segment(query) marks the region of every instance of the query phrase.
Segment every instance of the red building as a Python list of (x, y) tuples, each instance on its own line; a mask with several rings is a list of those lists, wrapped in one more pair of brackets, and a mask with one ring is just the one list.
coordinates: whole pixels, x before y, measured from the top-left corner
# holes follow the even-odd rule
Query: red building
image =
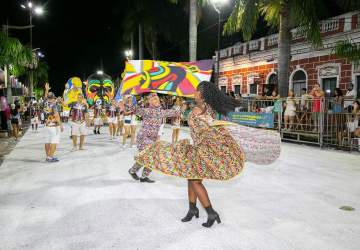
[[(360, 11), (354, 11), (319, 22), (323, 44), (322, 48), (314, 48), (311, 43), (307, 42), (299, 28), (292, 30), (290, 73), (289, 80), (289, 87), (294, 90), (298, 96), (302, 88), (310, 89), (318, 82), (328, 97), (334, 93), (336, 86), (345, 91), (349, 83), (353, 83), (354, 87), (357, 91), (357, 97), (360, 98), (360, 67), (353, 65), (346, 60), (338, 58), (333, 54), (336, 42), (343, 40), (350, 40), (356, 43), (360, 42)], [(264, 93), (264, 89), (273, 90), (277, 85), (277, 76), (278, 34), (274, 34), (269, 36), (243, 43), (238, 43), (231, 47), (220, 50), (220, 70), (219, 87), (224, 91), (233, 91), (237, 94), (248, 95)]]

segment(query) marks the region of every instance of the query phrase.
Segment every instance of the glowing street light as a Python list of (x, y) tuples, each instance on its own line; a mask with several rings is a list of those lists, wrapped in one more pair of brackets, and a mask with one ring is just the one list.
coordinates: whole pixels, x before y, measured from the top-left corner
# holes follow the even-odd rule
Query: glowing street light
[(131, 60), (133, 55), (133, 54), (132, 50), (125, 50), (125, 54), (126, 58)]
[(102, 70), (98, 70), (97, 73), (99, 75), (103, 75), (103, 71)]
[[(34, 16), (36, 15), (38, 16), (43, 15), (44, 11), (44, 9), (40, 6), (35, 6), (30, 0), (29, 2), (28, 0), (27, 5), (23, 4), (19, 5), (24, 9), (28, 9), (29, 10), (30, 32), (30, 47), (32, 50), (33, 44), (33, 32), (32, 28), (33, 28), (32, 22), (33, 14)], [(33, 96), (33, 73), (31, 70), (30, 81), (30, 96)], [(40, 52), (41, 53), (40, 56), (37, 52), (37, 56), (40, 57), (44, 57), (44, 55)]]
[(44, 9), (41, 7), (37, 7), (34, 9), (34, 13), (37, 15), (42, 15), (44, 13)]

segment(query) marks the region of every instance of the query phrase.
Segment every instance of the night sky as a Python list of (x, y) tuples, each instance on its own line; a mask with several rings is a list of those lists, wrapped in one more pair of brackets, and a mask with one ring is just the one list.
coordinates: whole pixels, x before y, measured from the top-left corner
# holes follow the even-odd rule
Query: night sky
[[(49, 76), (49, 81), (55, 93), (60, 95), (67, 79), (73, 76), (78, 76), (84, 80), (103, 65), (104, 72), (110, 75), (115, 79), (121, 75), (124, 63), (124, 50), (130, 47), (130, 42), (124, 40), (124, 16), (132, 10), (133, 0), (104, 0), (100, 1), (58, 0), (39, 0), (32, 3), (45, 6), (45, 14), (40, 17), (34, 17), (32, 22), (35, 26), (33, 30), (33, 48), (40, 48), (45, 55), (44, 59), (50, 67)], [(172, 5), (163, 0), (152, 0), (154, 4), (152, 14), (157, 16), (161, 10), (161, 17), (167, 25), (168, 30), (159, 35), (159, 47), (160, 55), (158, 59), (173, 61), (188, 61), (188, 15), (184, 10), (184, 4)], [(201, 21), (198, 28), (198, 59), (211, 58), (217, 46), (217, 14), (211, 5), (203, 8)], [(7, 0), (1, 2), (1, 13), (0, 18), (2, 25), (8, 21), (9, 25), (29, 25), (29, 13), (19, 6), (27, 1)], [(29, 44), (29, 30), (17, 31), (11, 30), (9, 35), (19, 38), (23, 44)], [(222, 38), (222, 47), (229, 46), (240, 40), (242, 36), (238, 34), (227, 38)], [(259, 26), (256, 36), (261, 36), (271, 32), (264, 24)], [(227, 4), (223, 9), (224, 18), (229, 15), (233, 0), (229, 0)], [(151, 59), (149, 54), (144, 47), (145, 59)], [(135, 50), (137, 50), (137, 34), (135, 40)], [(161, 2), (159, 6), (155, 5)]]

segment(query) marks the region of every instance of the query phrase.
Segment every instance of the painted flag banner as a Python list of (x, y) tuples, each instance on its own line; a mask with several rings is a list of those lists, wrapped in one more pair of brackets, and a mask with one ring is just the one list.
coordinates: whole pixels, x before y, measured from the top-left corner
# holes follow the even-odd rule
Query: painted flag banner
[(213, 60), (202, 60), (194, 62), (171, 62), (147, 60), (129, 60), (126, 64), (123, 76), (124, 76), (117, 97), (130, 94), (133, 95), (137, 95), (145, 93), (153, 92), (177, 96), (192, 97), (199, 83), (203, 81), (210, 81), (211, 75), (212, 74)]

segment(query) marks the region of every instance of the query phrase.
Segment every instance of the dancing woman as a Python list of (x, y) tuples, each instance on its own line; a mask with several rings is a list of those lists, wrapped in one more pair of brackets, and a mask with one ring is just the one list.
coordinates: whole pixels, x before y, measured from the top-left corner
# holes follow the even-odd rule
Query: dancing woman
[(115, 139), (117, 127), (118, 120), (119, 114), (119, 110), (115, 101), (116, 100), (112, 100), (110, 105), (106, 107), (106, 112), (109, 128), (110, 139)]
[(236, 100), (222, 93), (215, 84), (208, 82), (201, 82), (195, 94), (196, 105), (189, 116), (189, 123), (191, 135), (194, 143), (192, 146), (188, 140), (181, 140), (177, 143), (171, 144), (162, 141), (158, 141), (142, 150), (136, 158), (136, 163), (150, 169), (157, 170), (165, 174), (171, 175), (188, 179), (188, 188), (189, 210), (185, 217), (181, 220), (184, 222), (190, 221), (193, 217), (199, 218), (199, 210), (196, 205), (198, 199), (208, 214), (207, 222), (201, 224), (205, 227), (211, 227), (215, 221), (221, 222), (219, 214), (213, 208), (207, 191), (202, 181), (204, 179), (223, 180), (227, 180), (238, 175), (243, 168), (245, 159), (258, 164), (268, 164), (274, 161), (280, 155), (280, 137), (276, 132), (245, 127), (240, 125), (218, 126), (214, 119), (214, 111), (226, 115), (240, 105)]
[(130, 145), (131, 149), (134, 145), (135, 141), (136, 128), (137, 126), (136, 121), (136, 117), (134, 113), (135, 108), (133, 104), (133, 96), (128, 96), (125, 98), (124, 109), (124, 113), (123, 111), (124, 117), (124, 125), (123, 144), (123, 148), (125, 148), (126, 140), (130, 135), (131, 137), (131, 143)]

